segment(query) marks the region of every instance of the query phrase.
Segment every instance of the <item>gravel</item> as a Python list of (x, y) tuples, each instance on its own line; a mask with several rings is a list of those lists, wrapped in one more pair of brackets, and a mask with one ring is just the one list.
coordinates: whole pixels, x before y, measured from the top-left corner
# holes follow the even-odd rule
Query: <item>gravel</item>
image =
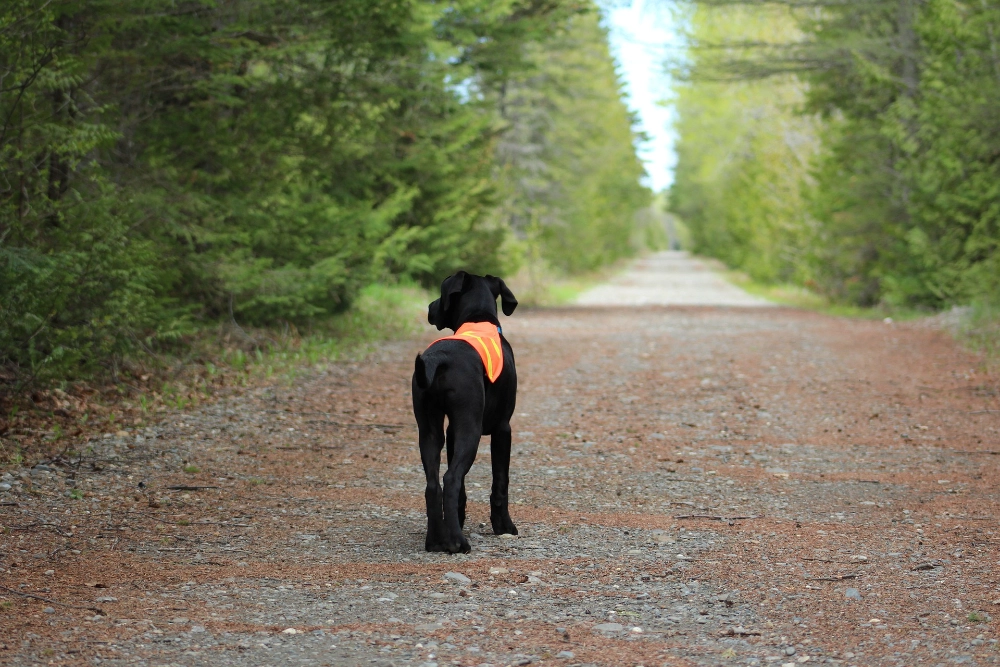
[(586, 309), (520, 311), (503, 325), (517, 351), (521, 382), (512, 468), (511, 512), (521, 535), (494, 537), (488, 527), (489, 449), (483, 446), (468, 481), (470, 555), (425, 554), (423, 484), (407, 390), (413, 352), (431, 338), (384, 345), (366, 361), (310, 369), (294, 381), (252, 386), (226, 399), (77, 444), (65, 458), (3, 474), (1, 523), (0, 662), (18, 667), (53, 662), (124, 665), (350, 665), (675, 664), (800, 664), (996, 664), (996, 638), (998, 477), (992, 450), (996, 445), (997, 381), (943, 335), (923, 327), (838, 319), (775, 308)]

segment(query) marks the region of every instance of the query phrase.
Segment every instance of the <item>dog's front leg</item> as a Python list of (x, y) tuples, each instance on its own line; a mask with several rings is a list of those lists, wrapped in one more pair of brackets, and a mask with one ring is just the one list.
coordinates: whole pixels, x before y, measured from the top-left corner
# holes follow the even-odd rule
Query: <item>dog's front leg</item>
[(424, 548), (428, 551), (446, 551), (446, 533), (443, 517), (443, 494), (439, 480), (440, 458), (441, 450), (444, 443), (444, 438), (440, 427), (419, 425), (419, 445), (421, 457), (426, 479), (425, 496), (427, 519), (427, 531)]
[(491, 447), (493, 482), (490, 499), (490, 515), (492, 527), (496, 535), (507, 534), (517, 535), (518, 531), (510, 517), (508, 509), (508, 498), (509, 472), (512, 436), (509, 423), (505, 423), (494, 428), (492, 432)]

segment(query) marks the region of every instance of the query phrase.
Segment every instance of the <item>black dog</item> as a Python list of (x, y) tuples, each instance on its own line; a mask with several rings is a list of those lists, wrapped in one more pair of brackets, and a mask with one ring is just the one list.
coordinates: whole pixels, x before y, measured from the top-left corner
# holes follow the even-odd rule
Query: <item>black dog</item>
[[(493, 482), (490, 499), (492, 528), (495, 534), (517, 534), (517, 530), (509, 515), (507, 498), (511, 444), (510, 420), (515, 407), (517, 381), (512, 349), (501, 334), (503, 369), (492, 383), (488, 376), (487, 363), (474, 346), (462, 340), (441, 339), (416, 357), (412, 384), (413, 406), (419, 432), (419, 447), (427, 481), (425, 493), (428, 523), (425, 547), (427, 551), (470, 552), (470, 546), (462, 531), (466, 516), (465, 477), (474, 462), (482, 435), (491, 435)], [(504, 314), (510, 316), (517, 305), (515, 297), (500, 278), (489, 276), (481, 277), (461, 271), (443, 281), (440, 298), (429, 305), (428, 322), (440, 329), (449, 328), (457, 331), (465, 323), (490, 323), (500, 329), (495, 301), (500, 297)], [(443, 492), (439, 480), (440, 454), (446, 443), (448, 468), (444, 478)], [(448, 427), (444, 433), (444, 419), (447, 415)]]

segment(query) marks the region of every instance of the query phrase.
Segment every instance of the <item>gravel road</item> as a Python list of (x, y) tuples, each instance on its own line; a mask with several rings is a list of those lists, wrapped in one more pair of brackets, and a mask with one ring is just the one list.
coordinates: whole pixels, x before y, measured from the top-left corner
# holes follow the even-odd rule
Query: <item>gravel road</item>
[[(975, 665), (1000, 663), (994, 614), (1000, 611), (998, 381), (980, 362), (930, 326), (841, 319), (776, 307), (586, 307), (519, 311), (503, 325), (516, 353), (522, 386), (514, 426), (511, 514), (522, 534), (498, 539), (488, 529), (489, 460), (485, 445), (469, 479), (471, 555), (423, 553), (423, 484), (408, 390), (413, 355), (435, 335), (386, 345), (366, 361), (312, 369), (305, 378), (242, 390), (196, 411), (167, 414), (154, 426), (122, 430), (81, 445), (82, 457), (6, 474), (0, 491), (0, 664), (9, 665), (629, 665)], [(652, 272), (674, 270), (685, 258), (664, 254), (644, 264)]]
[(761, 298), (751, 295), (726, 281), (702, 261), (697, 259), (682, 251), (663, 251), (635, 261), (628, 269), (612, 279), (585, 292), (577, 300), (578, 305), (597, 306), (729, 306), (764, 307), (774, 305)]

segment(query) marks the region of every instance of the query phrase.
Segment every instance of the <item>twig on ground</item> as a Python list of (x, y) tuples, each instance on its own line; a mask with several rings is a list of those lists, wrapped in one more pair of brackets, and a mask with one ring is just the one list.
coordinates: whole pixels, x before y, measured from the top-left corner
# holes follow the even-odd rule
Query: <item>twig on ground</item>
[(93, 611), (103, 616), (107, 614), (101, 609), (96, 607), (72, 605), (32, 594), (20, 591), (3, 586), (0, 586), (0, 590), (6, 591), (13, 594), (34, 599), (68, 608)]
[(167, 490), (184, 491), (196, 491), (212, 489), (217, 489), (221, 487), (215, 486), (197, 486), (177, 485), (175, 486), (170, 486), (166, 487)]
[(678, 519), (705, 519), (721, 521), (747, 520), (761, 518), (759, 515), (734, 516), (729, 517), (718, 515), (696, 514), (690, 514), (688, 515), (675, 515), (671, 518)]
[(860, 578), (861, 574), (859, 573), (852, 573), (848, 574), (838, 575), (831, 577), (822, 577), (806, 578), (807, 581), (837, 581)]

